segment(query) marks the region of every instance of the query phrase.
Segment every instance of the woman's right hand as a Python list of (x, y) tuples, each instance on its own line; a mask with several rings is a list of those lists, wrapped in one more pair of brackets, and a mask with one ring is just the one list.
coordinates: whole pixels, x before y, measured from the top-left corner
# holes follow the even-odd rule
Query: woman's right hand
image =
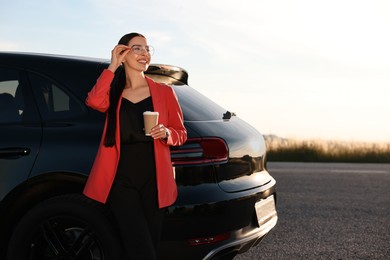
[(125, 57), (131, 49), (129, 46), (119, 44), (115, 46), (111, 53), (111, 63), (108, 68), (108, 70), (113, 71), (111, 72), (115, 73), (116, 69), (121, 65), (124, 60)]

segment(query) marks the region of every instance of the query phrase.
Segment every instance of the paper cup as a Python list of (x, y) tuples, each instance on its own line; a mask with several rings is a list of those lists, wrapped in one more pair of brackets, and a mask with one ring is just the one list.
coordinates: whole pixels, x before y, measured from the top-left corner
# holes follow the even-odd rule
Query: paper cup
[(151, 129), (158, 124), (158, 122), (159, 112), (146, 111), (143, 113), (144, 123), (144, 128), (145, 134), (146, 136), (150, 136)]

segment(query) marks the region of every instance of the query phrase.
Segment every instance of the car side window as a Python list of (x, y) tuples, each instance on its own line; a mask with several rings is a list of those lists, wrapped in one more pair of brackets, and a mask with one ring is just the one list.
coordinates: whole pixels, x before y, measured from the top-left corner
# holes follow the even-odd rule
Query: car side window
[(24, 108), (24, 104), (19, 74), (18, 71), (9, 69), (0, 69), (0, 124), (9, 123), (18, 123), (22, 121), (23, 112)]
[(37, 101), (40, 112), (42, 116), (43, 120), (58, 120), (76, 118), (80, 117), (84, 115), (84, 110), (82, 106), (78, 100), (68, 92), (58, 85), (58, 84), (51, 80), (36, 74), (30, 74), (30, 79)]

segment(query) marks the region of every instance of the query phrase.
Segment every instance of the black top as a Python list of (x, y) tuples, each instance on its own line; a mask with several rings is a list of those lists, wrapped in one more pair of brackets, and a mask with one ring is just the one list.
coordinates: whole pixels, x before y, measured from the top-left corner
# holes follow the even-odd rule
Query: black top
[(151, 142), (154, 140), (149, 136), (145, 136), (144, 127), (143, 112), (148, 111), (153, 111), (153, 107), (152, 100), (151, 96), (150, 96), (136, 103), (134, 103), (123, 97), (120, 110), (120, 132), (121, 144), (128, 144), (142, 142)]

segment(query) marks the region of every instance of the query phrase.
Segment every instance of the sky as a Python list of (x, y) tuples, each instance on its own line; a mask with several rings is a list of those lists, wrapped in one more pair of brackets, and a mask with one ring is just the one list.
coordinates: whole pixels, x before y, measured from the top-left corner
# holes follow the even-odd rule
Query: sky
[(111, 51), (122, 35), (131, 32), (139, 32), (146, 36), (150, 45), (154, 46), (155, 52), (151, 62), (175, 65), (186, 69), (189, 74), (189, 85), (246, 121), (265, 135), (273, 134), (285, 138), (375, 142), (390, 142), (390, 32), (390, 0), (245, 0), (237, 1), (215, 0), (180, 1), (174, 0), (146, 0), (142, 1), (122, 0), (62, 0), (10, 1), (0, 0), (0, 51), (16, 51), (49, 53), (104, 58), (110, 59)]

